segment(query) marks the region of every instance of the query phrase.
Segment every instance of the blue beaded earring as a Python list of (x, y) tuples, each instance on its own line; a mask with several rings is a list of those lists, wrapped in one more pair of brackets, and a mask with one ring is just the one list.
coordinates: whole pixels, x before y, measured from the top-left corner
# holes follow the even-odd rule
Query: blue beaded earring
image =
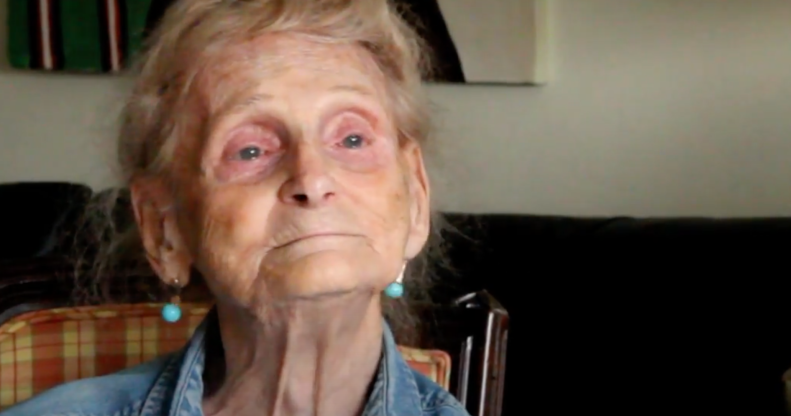
[(396, 280), (388, 285), (385, 289), (384, 294), (391, 298), (399, 298), (403, 295), (404, 291), (403, 282), (404, 274), (406, 266), (406, 261), (404, 264), (400, 273)]
[(174, 323), (180, 320), (182, 313), (180, 306), (180, 296), (181, 286), (179, 283), (178, 279), (174, 279), (172, 287), (175, 289), (176, 293), (171, 297), (170, 302), (166, 303), (162, 308), (161, 313), (163, 319), (168, 322)]

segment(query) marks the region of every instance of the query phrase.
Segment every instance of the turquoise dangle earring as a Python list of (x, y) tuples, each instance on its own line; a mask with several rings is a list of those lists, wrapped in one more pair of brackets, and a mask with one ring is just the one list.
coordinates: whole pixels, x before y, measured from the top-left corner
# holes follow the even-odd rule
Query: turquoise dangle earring
[(174, 279), (172, 286), (175, 290), (175, 294), (171, 297), (170, 302), (166, 303), (163, 307), (161, 311), (162, 318), (167, 322), (174, 323), (180, 320), (182, 313), (180, 305), (181, 300), (180, 298), (181, 286), (178, 279)]
[(406, 262), (404, 262), (400, 273), (395, 281), (391, 283), (386, 287), (384, 292), (388, 297), (393, 298), (399, 298), (403, 295), (404, 291), (403, 282), (404, 274), (406, 266)]

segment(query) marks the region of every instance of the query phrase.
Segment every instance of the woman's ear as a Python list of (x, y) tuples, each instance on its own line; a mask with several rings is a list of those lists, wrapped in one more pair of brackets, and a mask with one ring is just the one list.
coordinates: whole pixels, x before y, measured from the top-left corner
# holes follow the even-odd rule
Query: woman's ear
[(155, 179), (141, 179), (133, 181), (130, 187), (132, 204), (136, 221), (146, 256), (153, 270), (167, 285), (185, 286), (188, 282), (190, 269), (192, 261), (179, 229), (175, 215), (173, 195), (169, 192), (163, 181)]
[(409, 187), (410, 197), (410, 231), (407, 242), (405, 252), (405, 256), (409, 259), (416, 257), (423, 248), (427, 241), (430, 230), (430, 190), (429, 183), (423, 159), (422, 151), (419, 145), (413, 142), (406, 146), (405, 153), (407, 172), (407, 179)]

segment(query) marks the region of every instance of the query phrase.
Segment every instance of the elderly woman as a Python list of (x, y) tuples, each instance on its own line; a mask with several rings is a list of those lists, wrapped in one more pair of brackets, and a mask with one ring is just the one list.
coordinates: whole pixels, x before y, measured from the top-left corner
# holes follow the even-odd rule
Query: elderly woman
[[(64, 384), (8, 410), (4, 415), (187, 415), (451, 416), (468, 414), (451, 395), (406, 365), (383, 318), (383, 309), (403, 294), (402, 278), (409, 262), (421, 254), (430, 232), (429, 186), (420, 149), (427, 135), (427, 107), (421, 94), (420, 41), (385, 0), (182, 0), (172, 5), (153, 34), (125, 114), (119, 141), (119, 158), (129, 184), (139, 236), (151, 267), (164, 282), (178, 292), (195, 274), (203, 277), (217, 304), (182, 351), (113, 375)], [(175, 302), (163, 308), (163, 320), (179, 320), (180, 308)]]

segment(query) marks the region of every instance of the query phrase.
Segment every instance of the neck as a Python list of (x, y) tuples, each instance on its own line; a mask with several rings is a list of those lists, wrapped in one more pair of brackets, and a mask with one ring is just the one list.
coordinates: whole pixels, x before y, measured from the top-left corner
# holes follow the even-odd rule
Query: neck
[(312, 300), (305, 299), (286, 302), (279, 306), (270, 308), (256, 316), (235, 306), (218, 303), (217, 308), (221, 344), (214, 348), (207, 347), (206, 370), (206, 392), (204, 400), (204, 414), (243, 416), (249, 414), (276, 416), (354, 416), (360, 415), (367, 400), (369, 387), (377, 371), (382, 352), (383, 328), (378, 295), (369, 294), (348, 294)]

